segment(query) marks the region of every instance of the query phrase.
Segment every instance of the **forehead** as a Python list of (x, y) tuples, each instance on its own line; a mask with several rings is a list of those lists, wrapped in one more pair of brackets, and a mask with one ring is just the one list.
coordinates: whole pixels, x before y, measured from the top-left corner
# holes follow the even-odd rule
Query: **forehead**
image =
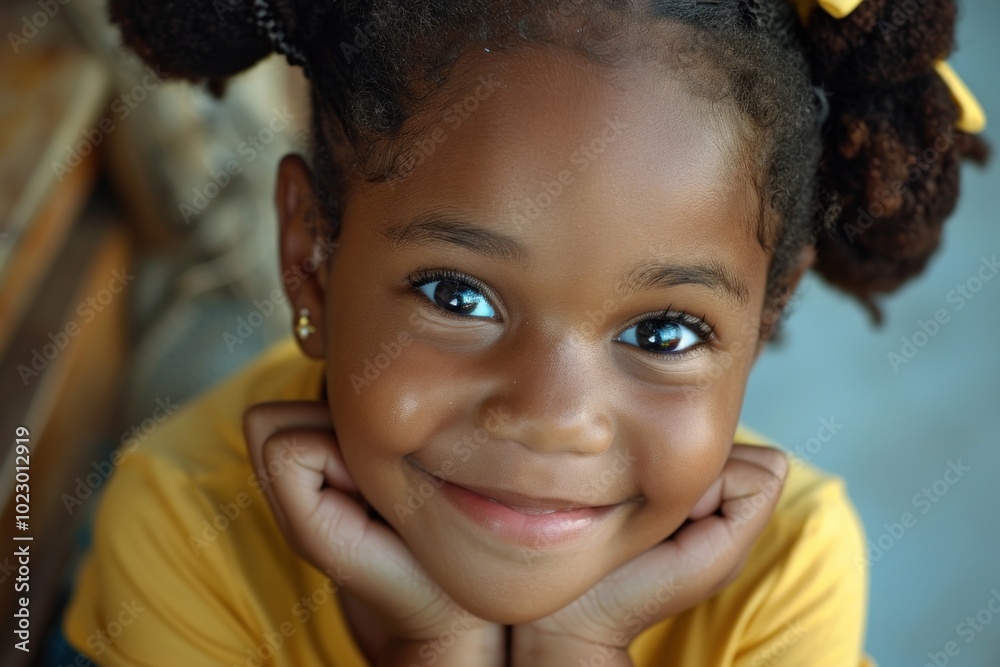
[(402, 147), (400, 176), (385, 183), (363, 186), (359, 195), (387, 225), (398, 225), (410, 217), (439, 209), (457, 210), (479, 222), (523, 239), (548, 261), (556, 249), (565, 262), (634, 263), (637, 258), (707, 259), (724, 262), (738, 271), (750, 274), (766, 258), (754, 235), (758, 206), (749, 175), (739, 169), (737, 140), (719, 109), (708, 99), (689, 94), (684, 83), (665, 75), (663, 67), (639, 62), (610, 68), (555, 45), (532, 44), (501, 52), (469, 52), (460, 58), (446, 85), (427, 98), (427, 106), (413, 120), (417, 141)]

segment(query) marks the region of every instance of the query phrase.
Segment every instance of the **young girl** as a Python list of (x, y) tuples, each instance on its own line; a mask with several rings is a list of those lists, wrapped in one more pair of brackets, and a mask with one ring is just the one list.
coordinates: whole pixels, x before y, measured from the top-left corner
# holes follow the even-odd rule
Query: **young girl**
[(217, 82), (276, 50), (304, 69), (312, 85), (313, 141), (309, 163), (294, 154), (282, 160), (275, 187), (285, 293), (294, 310), (292, 337), (185, 409), (122, 461), (106, 490), (63, 629), (74, 646), (100, 665), (354, 666), (367, 665), (673, 665), (873, 665), (863, 650), (868, 575), (863, 532), (842, 480), (793, 459), (737, 423), (748, 375), (808, 267), (879, 314), (874, 300), (920, 272), (938, 244), (942, 223), (955, 206), (961, 158), (985, 158), (977, 108), (942, 61), (952, 48), (953, 2), (734, 0), (309, 2), (302, 0), (113, 2), (111, 14), (136, 52), (174, 75)]

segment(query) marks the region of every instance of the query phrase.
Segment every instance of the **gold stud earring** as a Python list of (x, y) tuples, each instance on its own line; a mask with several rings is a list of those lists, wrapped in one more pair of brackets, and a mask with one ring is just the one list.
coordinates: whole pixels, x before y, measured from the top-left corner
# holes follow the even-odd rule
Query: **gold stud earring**
[(304, 341), (311, 335), (317, 331), (316, 327), (311, 324), (310, 317), (310, 312), (308, 308), (304, 308), (299, 310), (299, 318), (295, 328), (296, 333), (299, 339)]

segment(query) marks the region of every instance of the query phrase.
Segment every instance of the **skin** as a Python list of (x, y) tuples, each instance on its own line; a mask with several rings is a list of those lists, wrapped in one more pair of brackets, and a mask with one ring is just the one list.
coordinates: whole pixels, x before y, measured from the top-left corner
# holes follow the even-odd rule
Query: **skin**
[[(336, 249), (318, 269), (285, 286), (294, 309), (309, 308), (316, 333), (300, 343), (305, 354), (326, 361), (327, 411), (307, 410), (247, 434), (259, 463), (261, 441), (283, 429), (287, 436), (328, 429), (337, 441), (314, 450), (313, 478), (375, 508), (413, 555), (409, 576), (435, 588), (435, 595), (483, 620), (483, 646), (497, 647), (496, 626), (524, 626), (555, 634), (577, 620), (564, 609), (605, 585), (607, 577), (676, 533), (686, 519), (710, 516), (727, 498), (722, 476), (759, 463), (734, 454), (733, 439), (750, 370), (765, 341), (759, 336), (769, 256), (752, 236), (758, 202), (749, 182), (736, 168), (736, 142), (713, 107), (652, 66), (605, 67), (557, 47), (537, 45), (494, 54), (466, 53), (447, 86), (429, 99), (426, 113), (415, 119), (426, 138), (443, 128), (433, 154), (400, 180), (376, 185), (352, 179)], [(427, 481), (413, 464), (463, 485), (500, 487), (530, 495), (578, 499), (589, 505), (619, 505), (597, 530), (567, 544), (511, 544), (467, 522), (438, 491), (412, 511), (401, 511)], [(302, 159), (289, 155), (280, 165), (276, 198), (281, 229), (282, 269), (301, 267), (323, 253), (315, 223), (312, 175)], [(389, 233), (421, 214), (446, 211), (519, 244), (521, 258), (490, 256), (452, 242), (394, 243)], [(407, 279), (421, 268), (452, 269), (489, 286), (481, 313), (492, 311), (497, 318), (451, 317)], [(625, 341), (634, 325), (670, 307), (710, 321), (715, 335), (701, 342), (694, 327), (683, 325), (686, 357), (657, 356)], [(615, 287), (639, 265), (653, 261), (679, 266), (713, 263), (743, 290), (739, 300), (715, 284), (688, 283), (656, 286), (622, 296)], [(420, 633), (385, 621), (379, 591), (360, 585), (345, 595), (345, 608), (360, 643), (384, 659), (388, 635)], [(434, 120), (450, 105), (474, 98), (482, 76), (500, 82), (458, 126)], [(729, 581), (748, 544), (719, 573), (685, 604), (692, 604)], [(395, 345), (400, 347), (376, 378), (363, 382), (366, 361)], [(284, 528), (295, 522), (292, 498), (268, 496)], [(608, 142), (582, 164), (570, 157), (602, 135)], [(318, 547), (294, 528), (287, 531), (297, 549), (318, 554)], [(566, 169), (571, 174), (558, 197), (538, 197)], [(809, 248), (787, 282), (791, 291), (813, 259)], [(526, 198), (544, 204), (534, 220), (523, 220)], [(480, 446), (471, 451), (459, 443), (473, 435)], [(329, 524), (323, 539), (338, 542)], [(371, 527), (354, 511), (355, 526)]]

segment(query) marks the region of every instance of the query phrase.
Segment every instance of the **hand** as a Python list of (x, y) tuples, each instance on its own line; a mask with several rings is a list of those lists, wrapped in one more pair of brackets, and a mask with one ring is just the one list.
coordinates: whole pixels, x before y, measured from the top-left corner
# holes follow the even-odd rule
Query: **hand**
[[(365, 503), (345, 465), (326, 404), (320, 402), (296, 401), (263, 403), (252, 406), (245, 412), (243, 423), (250, 459), (280, 529), (298, 554), (320, 570), (337, 578), (347, 592), (362, 600), (373, 611), (388, 638), (382, 664), (405, 665), (435, 655), (437, 665), (503, 665), (504, 628), (474, 617), (454, 603), (423, 569), (398, 534), (387, 525), (369, 517)], [(452, 630), (457, 620), (463, 632)]]
[(627, 649), (632, 640), (645, 629), (666, 618), (678, 614), (721, 591), (739, 575), (752, 546), (765, 527), (780, 497), (789, 463), (780, 450), (765, 446), (735, 444), (722, 472), (692, 509), (688, 522), (666, 540), (615, 570), (577, 600), (547, 617), (513, 628), (512, 654), (516, 666), (590, 663), (599, 653), (602, 666), (631, 666)]

